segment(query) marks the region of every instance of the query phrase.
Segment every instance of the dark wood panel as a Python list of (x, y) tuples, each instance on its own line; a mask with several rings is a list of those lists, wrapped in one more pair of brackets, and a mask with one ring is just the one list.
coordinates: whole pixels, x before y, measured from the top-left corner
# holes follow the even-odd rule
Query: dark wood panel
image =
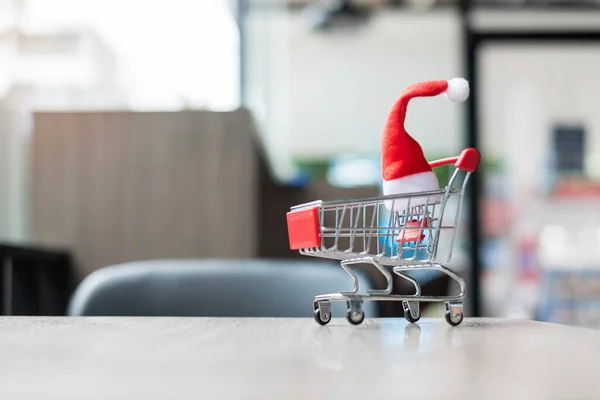
[(256, 255), (257, 159), (250, 115), (244, 110), (232, 112), (165, 112), (149, 113), (103, 112), (35, 113), (31, 160), (31, 209), (30, 228), (32, 242), (66, 247), (75, 253), (80, 277), (100, 267), (125, 261), (154, 258), (219, 257), (251, 257)]

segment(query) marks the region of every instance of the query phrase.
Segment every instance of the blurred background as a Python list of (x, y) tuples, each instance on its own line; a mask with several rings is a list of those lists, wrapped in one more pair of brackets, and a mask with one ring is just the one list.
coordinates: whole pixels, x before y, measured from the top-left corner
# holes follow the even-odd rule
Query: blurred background
[[(600, 89), (600, 1), (469, 0), (0, 0), (0, 206), (1, 310), (3, 315), (65, 315), (76, 289), (88, 280), (86, 299), (100, 280), (115, 278), (95, 273), (112, 266), (134, 265), (142, 275), (129, 279), (127, 293), (111, 294), (121, 306), (137, 296), (138, 290), (157, 293), (147, 274), (159, 271), (178, 282), (159, 293), (179, 303), (191, 315), (206, 315), (201, 306), (230, 297), (243, 301), (245, 290), (261, 305), (281, 303), (281, 310), (262, 313), (285, 316), (286, 300), (302, 302), (310, 316), (312, 297), (330, 276), (331, 291), (344, 290), (349, 278), (325, 271), (342, 270), (338, 266), (302, 258), (289, 250), (285, 215), (290, 206), (308, 201), (369, 196), (380, 194), (380, 139), (387, 112), (401, 89), (416, 81), (464, 76), (472, 82), (469, 102), (452, 106), (442, 97), (412, 101), (406, 129), (420, 142), (429, 160), (453, 156), (469, 145), (480, 149), (483, 162), (469, 189), (451, 266), (468, 281), (467, 316), (516, 317), (600, 328), (600, 120), (595, 103)], [(186, 293), (180, 284), (200, 270), (202, 282), (224, 275), (209, 288), (194, 285)], [(427, 276), (424, 291), (447, 292), (453, 289), (443, 277)], [(401, 305), (382, 304), (373, 312), (380, 316), (402, 316)], [(305, 285), (306, 292), (263, 297), (284, 286)], [(364, 268), (364, 278), (377, 287), (382, 280), (372, 269)], [(430, 306), (423, 314), (435, 316), (442, 311)], [(154, 295), (154, 314), (162, 307)], [(176, 308), (162, 313), (183, 314)]]

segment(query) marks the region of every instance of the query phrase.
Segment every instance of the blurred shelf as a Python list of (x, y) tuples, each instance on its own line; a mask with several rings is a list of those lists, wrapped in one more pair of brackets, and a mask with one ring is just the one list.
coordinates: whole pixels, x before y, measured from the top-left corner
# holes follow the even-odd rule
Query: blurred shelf
[(588, 11), (571, 9), (570, 11), (563, 10), (537, 9), (513, 9), (509, 10), (480, 8), (475, 7), (469, 13), (467, 17), (470, 28), (478, 32), (495, 31), (511, 32), (516, 30), (528, 32), (534, 32), (542, 30), (550, 30), (554, 32), (563, 31), (586, 32), (599, 30), (600, 24), (600, 9), (592, 12)]
[(503, 0), (470, 0), (470, 7), (489, 10), (514, 10), (518, 11), (527, 10), (563, 10), (600, 10), (600, 1), (575, 1), (567, 0), (555, 1), (515, 0), (511, 1)]
[[(511, 9), (518, 10), (530, 9), (528, 10), (548, 9), (565, 10), (600, 9), (600, 1), (594, 0), (583, 1), (559, 0), (471, 0), (466, 2), (469, 7), (480, 7), (488, 9), (503, 10)], [(460, 0), (353, 0), (349, 2), (358, 7), (369, 8), (373, 9), (380, 8), (426, 9), (447, 8), (457, 8), (464, 2)], [(309, 6), (332, 4), (331, 0), (261, 0), (256, 3), (267, 5), (282, 5), (288, 8), (301, 8)]]

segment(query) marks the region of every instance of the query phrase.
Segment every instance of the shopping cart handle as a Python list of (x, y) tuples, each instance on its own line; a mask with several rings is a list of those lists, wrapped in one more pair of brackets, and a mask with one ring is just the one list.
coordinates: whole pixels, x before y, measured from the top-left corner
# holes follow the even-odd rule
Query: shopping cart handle
[(463, 150), (459, 156), (436, 160), (428, 163), (432, 169), (433, 168), (445, 165), (454, 164), (456, 168), (460, 169), (467, 172), (474, 172), (476, 169), (480, 161), (480, 155), (478, 151), (474, 148), (468, 148)]

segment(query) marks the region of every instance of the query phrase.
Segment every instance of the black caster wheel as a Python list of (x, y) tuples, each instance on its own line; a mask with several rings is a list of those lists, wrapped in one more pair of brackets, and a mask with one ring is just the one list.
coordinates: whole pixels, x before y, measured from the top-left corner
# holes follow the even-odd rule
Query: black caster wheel
[(458, 326), (463, 320), (463, 315), (462, 311), (454, 314), (449, 310), (445, 312), (445, 318), (448, 324), (452, 326)]
[(413, 303), (414, 305), (411, 309), (410, 302), (403, 302), (404, 314), (405, 319), (411, 323), (415, 323), (420, 320), (421, 316), (420, 307), (418, 303), (414, 302)]
[(349, 309), (347, 313), (347, 318), (348, 322), (354, 325), (358, 325), (362, 323), (364, 320), (365, 316), (364, 311), (360, 310), (355, 310)]
[(323, 315), (319, 309), (318, 308), (314, 310), (314, 318), (317, 323), (324, 326), (324, 325), (328, 324), (331, 320), (331, 312), (327, 315)]
[(421, 314), (420, 312), (416, 313), (416, 316), (412, 314), (410, 309), (405, 309), (404, 312), (405, 319), (411, 323), (415, 323), (420, 320), (421, 316)]

